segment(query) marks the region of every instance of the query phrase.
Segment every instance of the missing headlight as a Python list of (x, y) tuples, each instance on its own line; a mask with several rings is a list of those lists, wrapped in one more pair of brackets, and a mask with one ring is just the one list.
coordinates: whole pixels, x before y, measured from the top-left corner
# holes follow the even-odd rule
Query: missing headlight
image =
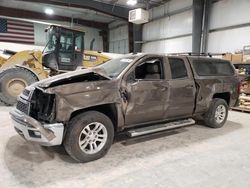
[(37, 119), (37, 120), (45, 122), (50, 123), (54, 120), (55, 116), (55, 95), (53, 94), (48, 94), (38, 89), (36, 89), (32, 97), (30, 114), (33, 118)]

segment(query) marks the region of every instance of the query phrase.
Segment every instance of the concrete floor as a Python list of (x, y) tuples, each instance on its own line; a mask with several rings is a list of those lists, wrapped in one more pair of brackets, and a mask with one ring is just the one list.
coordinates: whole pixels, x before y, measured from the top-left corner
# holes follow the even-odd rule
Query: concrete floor
[(172, 131), (134, 139), (125, 140), (121, 137), (117, 138), (116, 142), (112, 147), (110, 151), (104, 158), (90, 163), (82, 164), (75, 163), (61, 147), (45, 148), (25, 141), (18, 135), (14, 131), (8, 115), (10, 108), (4, 107), (0, 107), (0, 117), (1, 121), (0, 132), (0, 187), (87, 187), (91, 188), (100, 187), (105, 187), (109, 188), (116, 187), (122, 188), (133, 187), (137, 188), (142, 187), (148, 188), (157, 187), (200, 187), (204, 188), (219, 187), (250, 187), (250, 114), (230, 111), (228, 123), (222, 129), (211, 129), (203, 126), (197, 125)]

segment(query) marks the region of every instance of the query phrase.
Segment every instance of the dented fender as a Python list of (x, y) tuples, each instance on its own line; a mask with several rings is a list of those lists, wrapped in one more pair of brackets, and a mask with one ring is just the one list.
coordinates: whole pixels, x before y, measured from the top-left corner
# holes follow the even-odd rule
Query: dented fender
[(102, 80), (104, 81), (88, 82), (82, 82), (63, 85), (58, 86), (51, 88), (46, 89), (46, 93), (54, 93), (56, 96), (56, 121), (61, 122), (65, 122), (69, 121), (72, 113), (76, 111), (85, 109), (90, 107), (102, 105), (107, 104), (116, 104), (120, 107), (121, 100), (122, 100), (118, 89), (119, 85), (119, 80)]

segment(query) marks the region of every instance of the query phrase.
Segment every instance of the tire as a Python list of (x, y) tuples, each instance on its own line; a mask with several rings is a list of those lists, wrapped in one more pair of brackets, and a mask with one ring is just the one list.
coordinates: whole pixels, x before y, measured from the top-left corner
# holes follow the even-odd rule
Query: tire
[[(67, 128), (66, 133), (63, 144), (66, 151), (72, 158), (79, 162), (87, 162), (91, 161), (96, 160), (103, 157), (107, 153), (111, 146), (113, 142), (114, 136), (114, 127), (111, 120), (107, 116), (102, 113), (95, 111), (89, 111), (80, 114), (71, 119), (69, 123)], [(84, 136), (87, 135), (81, 132), (84, 131), (85, 133), (89, 132), (87, 128), (89, 127), (92, 130), (94, 130), (94, 126), (98, 125), (95, 123), (99, 123), (100, 127), (105, 127), (100, 130), (98, 135), (104, 135), (106, 134), (106, 139), (102, 136), (103, 142), (95, 141), (99, 149), (94, 150), (93, 149), (91, 153), (91, 145), (94, 143), (93, 138), (95, 133), (92, 131), (92, 135), (88, 136)], [(82, 150), (80, 144), (80, 140), (82, 143)], [(96, 139), (100, 138), (98, 136)]]
[(1, 82), (0, 89), (0, 102), (4, 103), (5, 105), (10, 106), (16, 104), (17, 100), (17, 96), (22, 92), (25, 87), (39, 80), (38, 79), (31, 71), (30, 73), (30, 71), (20, 67), (13, 67), (15, 68), (10, 68), (2, 71), (0, 74), (0, 84)]
[[(227, 119), (228, 113), (228, 106), (225, 100), (217, 98), (213, 99), (210, 105), (209, 109), (205, 115), (204, 116), (204, 122), (206, 126), (213, 128), (221, 128), (225, 123)], [(221, 115), (218, 115), (219, 114)]]

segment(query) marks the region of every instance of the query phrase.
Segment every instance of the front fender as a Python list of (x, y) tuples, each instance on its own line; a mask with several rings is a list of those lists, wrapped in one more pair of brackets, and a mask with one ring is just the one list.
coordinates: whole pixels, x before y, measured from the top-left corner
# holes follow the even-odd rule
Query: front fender
[(121, 100), (120, 93), (118, 87), (118, 82), (114, 80), (109, 80), (107, 81), (102, 81), (90, 82), (82, 83), (82, 82), (70, 84), (65, 85), (47, 89), (47, 92), (56, 94), (56, 120), (60, 122), (65, 122), (69, 121), (72, 113), (78, 110), (84, 109), (95, 106), (107, 104), (115, 104), (113, 103), (120, 104)]

